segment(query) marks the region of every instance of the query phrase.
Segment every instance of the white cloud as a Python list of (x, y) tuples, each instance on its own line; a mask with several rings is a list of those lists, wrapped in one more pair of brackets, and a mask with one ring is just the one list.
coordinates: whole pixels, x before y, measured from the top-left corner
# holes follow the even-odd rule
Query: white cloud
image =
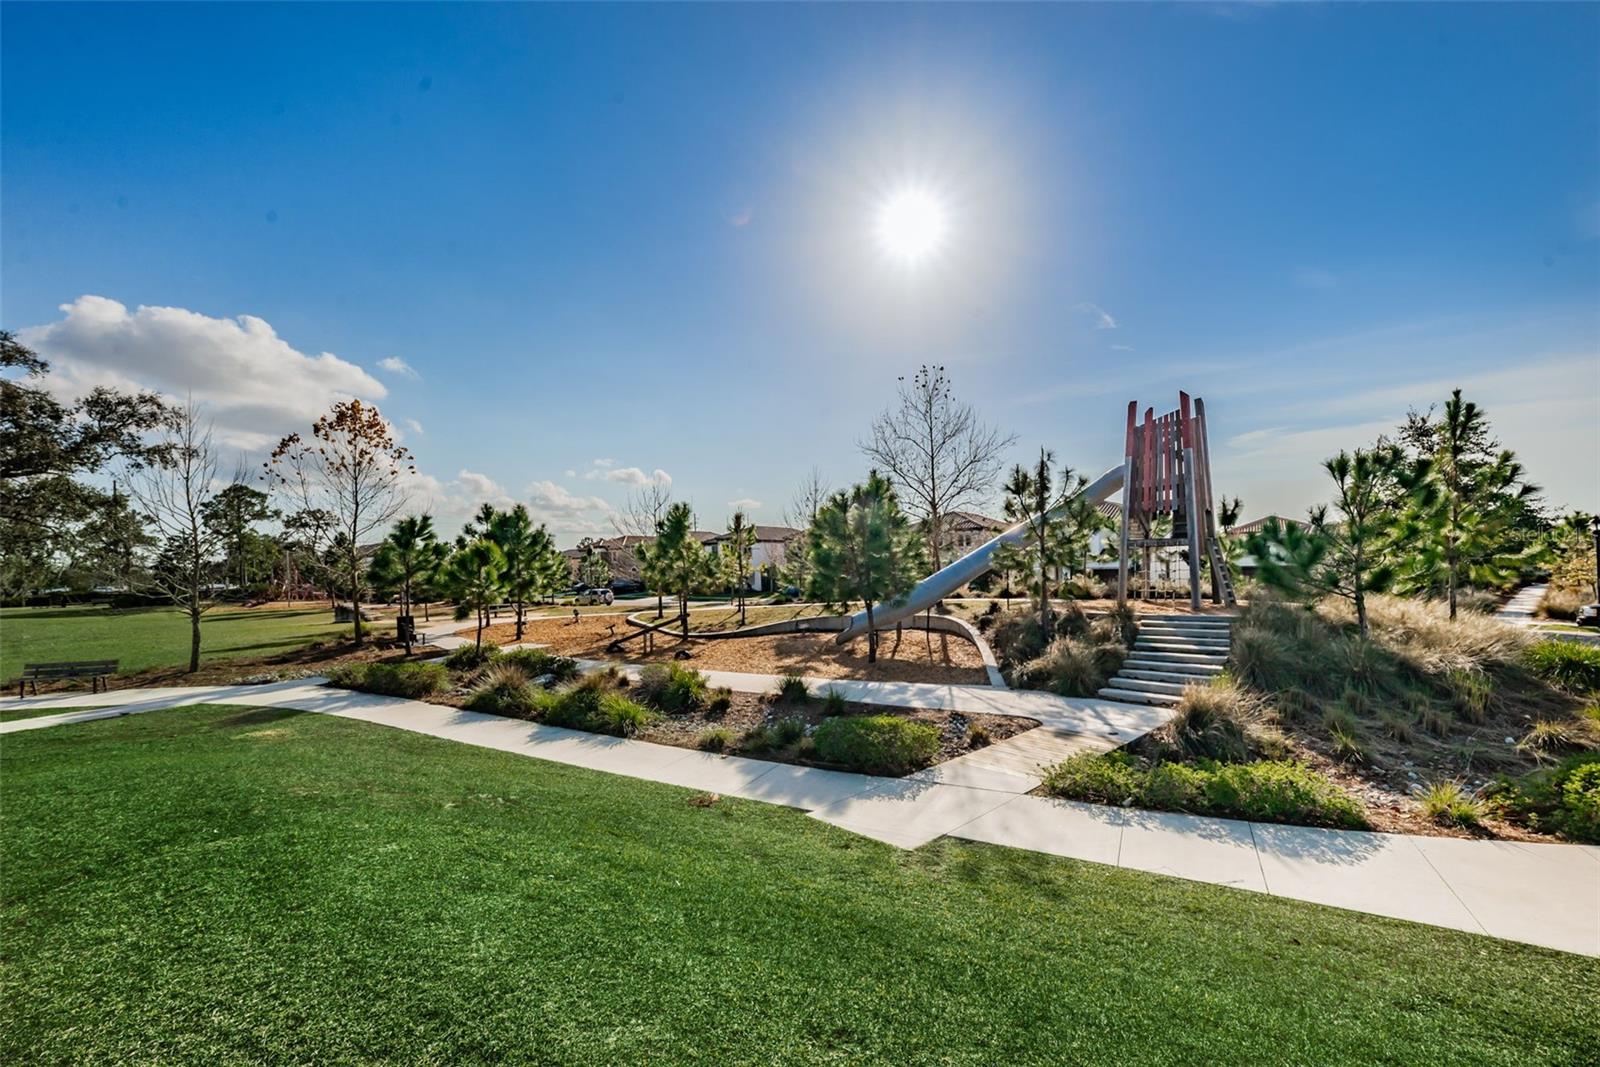
[(604, 473), (605, 480), (637, 487), (653, 484), (667, 486), (673, 482), (668, 473), (658, 468), (648, 474), (638, 467), (616, 468)]
[(761, 508), (763, 505), (762, 501), (750, 498), (741, 498), (727, 502), (727, 506), (731, 509), (738, 511), (751, 511)]
[(1108, 312), (1092, 302), (1082, 302), (1077, 305), (1077, 309), (1090, 315), (1094, 330), (1109, 330), (1119, 328), (1119, 322)]
[(379, 360), (377, 366), (381, 369), (394, 375), (418, 380), (421, 376), (408, 364), (402, 358), (391, 356)]
[[(648, 473), (639, 467), (617, 467), (615, 458), (592, 459), (589, 469), (582, 476), (588, 480), (603, 480), (635, 487), (655, 484), (666, 486), (672, 483), (672, 477), (659, 467)], [(572, 478), (576, 472), (568, 470), (565, 475)]]
[(570, 479), (576, 477), (576, 471), (572, 469), (566, 469), (564, 472), (564, 476)]
[(141, 306), (131, 313), (121, 302), (86, 294), (60, 308), (66, 315), (61, 321), (20, 331), (21, 340), (51, 363), (50, 388), (63, 396), (81, 395), (99, 384), (122, 388), (153, 388), (175, 399), (191, 394), (215, 420), (219, 440), (242, 449), (264, 449), (286, 433), (304, 429), (336, 401), (356, 396), (369, 401), (388, 395), (385, 386), (357, 365), (326, 352), (313, 356), (294, 349), (260, 318), (244, 314), (235, 319), (215, 318), (181, 308)]
[(1135, 351), (1135, 347), (1131, 345), (1121, 344), (1113, 344), (1109, 346), (1110, 350), (1115, 351), (1130, 352)]
[(606, 533), (610, 528), (610, 520), (614, 513), (612, 506), (600, 497), (575, 495), (561, 485), (548, 480), (541, 480), (531, 483), (526, 489), (529, 509), (536, 521), (545, 522), (552, 532), (580, 536)]
[(424, 434), (424, 429), (421, 423), (417, 420), (413, 418), (406, 418), (403, 423), (408, 430), (420, 436)]

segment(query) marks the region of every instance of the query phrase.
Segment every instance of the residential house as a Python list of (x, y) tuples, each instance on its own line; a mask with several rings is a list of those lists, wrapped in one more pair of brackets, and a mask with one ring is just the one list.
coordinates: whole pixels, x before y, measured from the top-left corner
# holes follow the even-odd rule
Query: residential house
[[(787, 562), (786, 556), (788, 543), (802, 536), (805, 531), (785, 526), (756, 524), (752, 528), (757, 536), (750, 555), (751, 589), (758, 592), (770, 591), (778, 586), (780, 572)], [(719, 554), (730, 539), (724, 532), (703, 538), (710, 551)]]

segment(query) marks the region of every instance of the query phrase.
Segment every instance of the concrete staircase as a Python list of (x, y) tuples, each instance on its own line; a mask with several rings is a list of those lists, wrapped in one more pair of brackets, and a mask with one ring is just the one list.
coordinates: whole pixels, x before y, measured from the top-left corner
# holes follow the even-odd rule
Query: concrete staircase
[(1141, 615), (1134, 645), (1119, 671), (1098, 694), (1103, 698), (1120, 702), (1162, 706), (1175, 705), (1188, 684), (1203, 683), (1223, 670), (1230, 648), (1232, 617), (1215, 615)]

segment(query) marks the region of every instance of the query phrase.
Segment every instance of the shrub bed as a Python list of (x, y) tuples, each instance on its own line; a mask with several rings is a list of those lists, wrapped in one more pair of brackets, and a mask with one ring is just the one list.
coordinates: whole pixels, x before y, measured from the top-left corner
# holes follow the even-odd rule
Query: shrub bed
[(542, 721), (552, 725), (623, 737), (632, 736), (658, 719), (659, 713), (630, 699), (618, 688), (615, 676), (608, 673), (597, 673), (586, 677), (567, 689), (536, 694)]
[(443, 665), (435, 663), (405, 663), (399, 664), (359, 663), (336, 666), (328, 671), (328, 684), (338, 687), (380, 694), (418, 699), (446, 690), (450, 684), (450, 675)]
[(1545, 640), (1532, 645), (1525, 651), (1524, 660), (1529, 670), (1539, 677), (1565, 690), (1578, 693), (1600, 690), (1600, 647), (1563, 640)]
[(495, 662), (512, 664), (519, 668), (530, 680), (548, 676), (557, 682), (569, 681), (578, 676), (579, 670), (577, 660), (568, 657), (556, 655), (542, 649), (520, 648), (501, 653), (495, 658)]
[(1123, 753), (1082, 753), (1046, 770), (1043, 786), (1052, 795), (1068, 799), (1288, 824), (1356, 829), (1369, 826), (1360, 804), (1323, 776), (1297, 762), (1266, 760), (1243, 763), (1216, 763), (1205, 759), (1193, 765), (1165, 762), (1142, 766)]
[(456, 672), (475, 670), (495, 659), (501, 654), (499, 648), (493, 645), (476, 646), (472, 645), (463, 645), (450, 652), (444, 661), (444, 666), (448, 669)]
[(831, 717), (816, 728), (813, 737), (816, 753), (822, 760), (869, 773), (892, 775), (902, 775), (927, 765), (939, 751), (940, 734), (933, 726), (887, 715)]
[(1537, 830), (1552, 831), (1580, 842), (1600, 844), (1600, 753), (1586, 752), (1570, 756), (1555, 766), (1534, 772), (1518, 780), (1502, 778), (1487, 790), (1490, 803), (1508, 818)]

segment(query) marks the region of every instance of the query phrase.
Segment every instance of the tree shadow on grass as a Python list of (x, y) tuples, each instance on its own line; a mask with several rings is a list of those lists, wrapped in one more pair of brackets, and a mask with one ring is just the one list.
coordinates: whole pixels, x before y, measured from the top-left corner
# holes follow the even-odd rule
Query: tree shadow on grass
[(313, 713), (291, 707), (271, 706), (262, 706), (238, 713), (212, 722), (209, 728), (213, 730), (221, 730), (275, 723)]

